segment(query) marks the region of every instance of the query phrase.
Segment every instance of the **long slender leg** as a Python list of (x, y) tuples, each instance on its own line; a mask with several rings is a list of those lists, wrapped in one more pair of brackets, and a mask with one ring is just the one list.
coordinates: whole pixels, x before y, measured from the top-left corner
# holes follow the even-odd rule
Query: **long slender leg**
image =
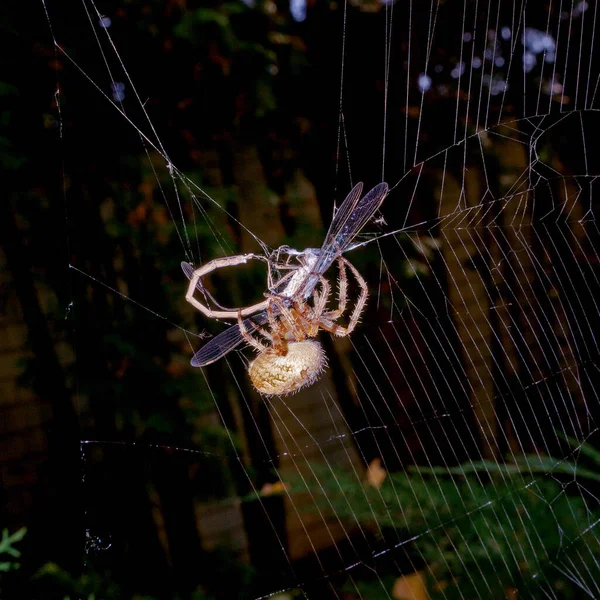
[(262, 259), (264, 258), (253, 254), (247, 254), (215, 259), (194, 271), (190, 281), (186, 295), (186, 300), (207, 317), (212, 318), (235, 319), (239, 311), (241, 311), (242, 316), (248, 316), (265, 309), (267, 306), (268, 301), (264, 301), (242, 309), (236, 309), (215, 311), (204, 305), (194, 298), (194, 294), (201, 278), (207, 274), (217, 269), (229, 266), (235, 266), (246, 263), (250, 260), (255, 259)]
[(290, 271), (276, 282), (275, 281), (272, 272), (273, 268), (269, 263), (268, 270), (268, 287), (271, 291), (275, 286), (280, 287), (287, 281), (292, 278), (299, 267), (299, 265), (276, 265), (276, 269), (279, 271), (287, 270)]
[(331, 333), (340, 337), (344, 337), (344, 336), (348, 335), (347, 329), (330, 321), (323, 316), (319, 321), (320, 328)]

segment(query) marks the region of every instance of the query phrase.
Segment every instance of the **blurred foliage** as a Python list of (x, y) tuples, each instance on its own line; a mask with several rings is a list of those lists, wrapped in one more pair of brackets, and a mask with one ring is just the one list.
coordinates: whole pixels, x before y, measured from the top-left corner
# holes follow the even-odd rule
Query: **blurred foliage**
[[(111, 600), (118, 600), (129, 597), (135, 600), (152, 600), (156, 597), (152, 595), (129, 595), (114, 579), (113, 575), (108, 571), (96, 571), (90, 563), (84, 574), (75, 575), (53, 562), (48, 562), (38, 569), (29, 582), (19, 578), (20, 597), (34, 597), (41, 600), (53, 598), (94, 600), (98, 599)], [(214, 550), (206, 553), (201, 569), (209, 574), (204, 587), (199, 587), (190, 594), (168, 596), (174, 600), (186, 599), (191, 600), (214, 600), (220, 598), (247, 598), (247, 591), (253, 576), (253, 569), (248, 566), (240, 566), (239, 557), (226, 548), (219, 547)], [(12, 557), (10, 561), (0, 563), (0, 572), (6, 573), (20, 567), (16, 559), (20, 558), (21, 553), (14, 547), (15, 543), (22, 541), (27, 530), (23, 528), (10, 535), (4, 529), (0, 543), (0, 555), (6, 554)], [(0, 596), (5, 597), (2, 593), (4, 588), (0, 586)], [(8, 580), (2, 579), (0, 583), (5, 585)]]
[(21, 551), (14, 547), (14, 544), (21, 541), (25, 535), (27, 530), (24, 526), (10, 535), (7, 529), (2, 529), (2, 536), (0, 540), (0, 572), (7, 572), (14, 569), (17, 569), (21, 566), (18, 560), (21, 556)]
[(123, 597), (121, 588), (112, 579), (111, 573), (98, 573), (92, 570), (80, 576), (75, 576), (55, 563), (47, 563), (38, 570), (33, 579), (33, 587), (37, 589), (38, 598), (50, 598), (54, 597), (69, 598), (83, 598), (87, 600), (94, 600), (98, 598), (105, 598), (109, 600)]
[[(370, 598), (389, 598), (391, 583), (399, 575), (394, 561), (404, 553), (413, 569), (421, 569), (427, 578), (430, 598), (464, 598), (479, 597), (503, 599), (514, 593), (531, 598), (546, 598), (550, 587), (552, 597), (563, 599), (580, 598), (580, 591), (570, 580), (567, 567), (561, 568), (561, 562), (576, 552), (592, 578), (597, 569), (593, 551), (588, 551), (588, 544), (595, 544), (589, 525), (600, 518), (598, 503), (591, 493), (586, 497), (575, 477), (597, 482), (600, 466), (599, 453), (591, 445), (570, 440), (581, 454), (592, 459), (594, 469), (553, 457), (523, 456), (505, 465), (492, 462), (468, 463), (451, 468), (439, 467), (411, 467), (408, 472), (396, 473), (362, 482), (357, 480), (355, 474), (322, 465), (313, 465), (315, 480), (292, 479), (288, 483), (288, 490), (302, 494), (308, 484), (321, 510), (353, 527), (359, 525), (377, 538), (377, 530), (384, 537), (373, 543), (379, 557), (375, 562), (376, 581), (369, 582), (370, 577), (346, 584), (345, 589), (351, 596), (356, 587)], [(386, 564), (389, 571), (387, 591), (381, 589), (381, 582), (386, 580)], [(364, 556), (365, 565), (374, 562), (370, 556)]]
[[(217, 49), (218, 56), (214, 58), (220, 62), (222, 74), (238, 87), (241, 82), (250, 83), (249, 87), (240, 87), (238, 93), (244, 91), (249, 94), (251, 110), (255, 118), (263, 117), (278, 107), (273, 87), (274, 81), (273, 76), (277, 71), (278, 55), (270, 46), (273, 38), (265, 38), (242, 37), (248, 35), (248, 31), (236, 26), (243, 19), (251, 18), (258, 12), (241, 3), (225, 2), (216, 9), (203, 8), (187, 11), (173, 30), (175, 36), (195, 46), (199, 40), (209, 40), (212, 47)], [(279, 40), (284, 39), (282, 34), (273, 30), (272, 34)], [(240, 65), (246, 67), (241, 80)]]
[[(36, 591), (36, 598), (67, 598), (94, 600), (98, 599), (109, 600), (120, 600), (130, 596), (134, 600), (154, 600), (155, 596), (146, 594), (129, 596), (113, 579), (111, 572), (97, 572), (92, 569), (80, 576), (75, 576), (54, 563), (48, 563), (39, 569), (34, 578), (33, 587)], [(214, 600), (218, 598), (248, 598), (245, 592), (251, 580), (252, 571), (249, 567), (241, 568), (237, 557), (227, 549), (219, 548), (206, 555), (206, 560), (200, 567), (210, 573), (205, 589), (200, 587), (189, 594), (169, 596), (175, 600)], [(211, 588), (214, 590), (214, 594), (207, 590)]]

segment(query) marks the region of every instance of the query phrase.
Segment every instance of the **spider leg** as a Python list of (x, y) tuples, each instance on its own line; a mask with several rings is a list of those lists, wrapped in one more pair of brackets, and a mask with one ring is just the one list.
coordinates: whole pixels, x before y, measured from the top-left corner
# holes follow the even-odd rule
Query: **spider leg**
[(241, 312), (241, 316), (245, 317), (265, 309), (268, 305), (268, 301), (264, 301), (242, 309), (220, 310), (216, 311), (211, 309), (198, 301), (194, 296), (197, 285), (201, 287), (200, 278), (217, 269), (229, 266), (235, 266), (247, 263), (249, 260), (256, 259), (264, 260), (262, 256), (250, 254), (219, 258), (213, 260), (201, 267), (193, 271), (186, 295), (186, 300), (204, 315), (210, 318), (216, 318), (233, 319), (237, 318), (239, 312)]
[(335, 320), (341, 316), (345, 312), (347, 303), (347, 293), (348, 283), (346, 271), (346, 265), (341, 256), (338, 260), (339, 276), (339, 297), (338, 308), (331, 311), (327, 311), (326, 316), (327, 319)]
[(258, 326), (256, 326), (256, 330), (266, 339), (272, 344), (273, 342), (273, 336), (267, 331), (262, 327)]
[(341, 337), (349, 335), (355, 328), (358, 323), (368, 297), (368, 287), (366, 282), (355, 267), (348, 261), (343, 256), (340, 260), (344, 261), (355, 277), (361, 289), (358, 299), (351, 315), (347, 327), (340, 326), (331, 321), (329, 313), (326, 313), (319, 318), (320, 327), (334, 334)]
[[(255, 331), (262, 335), (265, 339), (272, 343), (273, 339), (273, 337), (265, 328), (258, 325), (251, 321), (253, 326), (254, 330)], [(247, 326), (246, 329), (247, 331)]]
[(314, 306), (312, 310), (313, 314), (309, 318), (305, 313), (301, 312), (305, 322), (305, 328), (309, 337), (315, 337), (319, 328), (319, 321), (324, 312), (328, 302), (331, 290), (331, 286), (324, 276), (320, 275), (319, 279), (321, 284), (321, 292), (314, 292)]
[(273, 305), (276, 305), (282, 313), (283, 309), (288, 310), (279, 299), (277, 295), (272, 295), (268, 304), (267, 311), (271, 332), (272, 347), (276, 354), (281, 355), (287, 355), (287, 342), (285, 338), (285, 329), (283, 323), (277, 319), (273, 311)]
[[(298, 256), (285, 253), (288, 257), (281, 261), (280, 256), (282, 249), (281, 247), (267, 259), (268, 265), (268, 289), (271, 291), (280, 290), (284, 283), (288, 282), (302, 266), (298, 259)], [(273, 275), (273, 271), (277, 271), (281, 272), (286, 270), (290, 272), (276, 280)]]
[(296, 265), (277, 265), (276, 268), (278, 271), (285, 270), (289, 270), (289, 272), (278, 280), (276, 282), (272, 273), (272, 268), (273, 267), (269, 266), (268, 279), (268, 289), (271, 290), (276, 287), (279, 288), (290, 279), (294, 276), (299, 267)]
[(346, 328), (343, 327), (332, 322), (325, 317), (321, 317), (319, 321), (319, 327), (324, 330), (335, 335), (342, 337), (348, 335)]
[(314, 300), (313, 307), (309, 306), (307, 302), (301, 301), (293, 301), (293, 306), (288, 306), (287, 302), (289, 298), (276, 294), (271, 295), (272, 300), (279, 310), (280, 316), (279, 321), (271, 325), (271, 329), (277, 331), (285, 338), (288, 333), (294, 341), (302, 341), (309, 337), (315, 337), (319, 329), (319, 316), (324, 312), (329, 296), (331, 287), (325, 278), (321, 275), (319, 277), (321, 285), (321, 292), (314, 292), (313, 296)]
[[(287, 306), (285, 300), (278, 295), (274, 295), (273, 299), (279, 310), (280, 316), (276, 329), (286, 340), (290, 338), (297, 342), (305, 340), (307, 336), (312, 336), (316, 335), (317, 328), (314, 333), (309, 332), (311, 322), (316, 320), (307, 316), (302, 305), (296, 303), (291, 307)], [(311, 309), (307, 306), (306, 309)]]
[(243, 311), (239, 310), (237, 316), (238, 320), (238, 324), (241, 333), (245, 341), (252, 346), (259, 352), (263, 352), (267, 350), (266, 346), (251, 336), (243, 322), (242, 316), (242, 312)]

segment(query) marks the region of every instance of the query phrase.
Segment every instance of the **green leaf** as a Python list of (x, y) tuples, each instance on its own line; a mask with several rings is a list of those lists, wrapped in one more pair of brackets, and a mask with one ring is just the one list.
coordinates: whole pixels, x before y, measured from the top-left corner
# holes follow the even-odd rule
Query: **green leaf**
[(559, 474), (575, 476), (593, 481), (600, 481), (600, 473), (587, 469), (575, 464), (549, 456), (545, 457), (534, 455), (518, 457), (514, 464), (502, 464), (492, 461), (481, 461), (465, 464), (450, 468), (440, 466), (436, 467), (412, 467), (408, 470), (414, 473), (419, 473), (425, 475), (433, 474), (434, 475), (445, 476), (449, 475), (462, 476), (479, 473), (494, 474), (501, 474), (507, 476), (521, 475), (525, 476), (535, 474)]
[(558, 437), (566, 441), (574, 448), (580, 451), (584, 455), (590, 458), (600, 467), (600, 452), (588, 443), (581, 443), (576, 439), (566, 435), (559, 431), (556, 431)]
[(26, 535), (27, 529), (26, 527), (23, 527), (18, 530), (11, 536), (11, 540), (14, 544), (14, 542), (22, 541)]
[(0, 81), (0, 97), (5, 96), (14, 95), (18, 95), (18, 89), (14, 86), (5, 82)]

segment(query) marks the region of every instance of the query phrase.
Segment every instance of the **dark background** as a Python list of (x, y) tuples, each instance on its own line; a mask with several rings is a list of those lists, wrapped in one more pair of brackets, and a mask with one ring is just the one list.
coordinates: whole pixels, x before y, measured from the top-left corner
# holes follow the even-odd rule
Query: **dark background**
[[(4, 337), (8, 340), (13, 322), (24, 324), (27, 338), (4, 351), (3, 362), (19, 363), (17, 387), (6, 385), (5, 414), (20, 402), (16, 388), (31, 391), (42, 439), (36, 447), (24, 434), (29, 424), (5, 417), (0, 435), (7, 449), (3, 462), (1, 527), (27, 526), (21, 569), (2, 579), (2, 597), (87, 597), (132, 597), (136, 593), (159, 597), (255, 597), (305, 581), (311, 597), (326, 596), (313, 558), (298, 561), (293, 576), (273, 532), (286, 544), (284, 500), (278, 495), (242, 507), (249, 556), (244, 561), (227, 547), (207, 551), (195, 525), (194, 502), (245, 496), (275, 480), (272, 463), (277, 454), (267, 408), (249, 388), (241, 360), (224, 361), (202, 374), (188, 367), (191, 345), (171, 324), (216, 334), (223, 326), (203, 320), (185, 305), (180, 260), (206, 261), (224, 254), (259, 251), (239, 222), (273, 247), (286, 243), (299, 248), (320, 244), (335, 201), (341, 201), (353, 182), (364, 181), (366, 189), (381, 180), (384, 102), (387, 93), (385, 177), (392, 185), (407, 176), (386, 202), (384, 231), (402, 227), (420, 162), (482, 127), (483, 119), (474, 118), (481, 82), (457, 97), (451, 72), (459, 57), (463, 22), (485, 24), (487, 14), (442, 7), (429, 63), (444, 66), (423, 99), (416, 83), (426, 56), (430, 4), (394, 5), (392, 38), (388, 38), (391, 10), (376, 4), (351, 5), (310, 2), (305, 22), (294, 21), (285, 2), (248, 7), (243, 4), (147, 1), (97, 4), (98, 11), (111, 17), (110, 33), (172, 164), (226, 208), (221, 211), (181, 180), (170, 178), (164, 161), (102, 94), (112, 95), (105, 57), (116, 81), (125, 83), (123, 109), (152, 141), (156, 141), (114, 52), (109, 47), (92, 11), (91, 26), (83, 4), (48, 1), (48, 22), (42, 4), (10, 3), (0, 9), (4, 50), (0, 62), (2, 192), (0, 226), (5, 274), (2, 293)], [(437, 422), (414, 438), (401, 456), (391, 450), (399, 440), (355, 439), (365, 464), (384, 451), (389, 471), (419, 456), (437, 464), (462, 439), (456, 465), (475, 451), (475, 442), (465, 442), (472, 420), (470, 415), (441, 442)], [(459, 151), (445, 163), (426, 163), (417, 203), (412, 203), (408, 223), (435, 222), (442, 168), (461, 180), (466, 158)], [(593, 130), (593, 114), (584, 125), (557, 127), (540, 143), (560, 164), (564, 175), (594, 171), (579, 152), (582, 131)], [(485, 124), (546, 112), (536, 103), (539, 79), (524, 83), (519, 72), (505, 97), (492, 99)], [(215, 292), (226, 306), (240, 306), (261, 295), (264, 273), (246, 270), (239, 277), (215, 276)], [(406, 243), (395, 272), (415, 304), (444, 313), (445, 285), (414, 286), (400, 267), (416, 254)], [(349, 399), (343, 352), (325, 339), (334, 384), (352, 431), (364, 425)], [(380, 332), (383, 349), (390, 311), (372, 302), (363, 318), (367, 329)], [(450, 393), (461, 388), (455, 357), (439, 348), (449, 364), (436, 364)], [(378, 254), (356, 258), (374, 289), (380, 284)], [(449, 348), (461, 345), (449, 316), (438, 321)], [(237, 393), (251, 396), (250, 412), (236, 421)], [(594, 329), (594, 307), (578, 297), (578, 311)], [(257, 189), (276, 201), (266, 221), (256, 212), (268, 199), (256, 196)], [(222, 237), (192, 208), (194, 192)], [(238, 447), (230, 441), (243, 439), (252, 465), (240, 465)], [(492, 16), (509, 24), (515, 15), (508, 3)], [(165, 318), (165, 322), (106, 288), (116, 289)], [(339, 102), (342, 47), (345, 51), (342, 121)], [(519, 379), (500, 392), (513, 398), (524, 388)], [(422, 389), (398, 424), (417, 414)], [(338, 569), (325, 548), (322, 558), (326, 574)], [(443, 396), (423, 413), (429, 420), (443, 407)], [(548, 14), (541, 10), (528, 24), (544, 28)], [(536, 431), (521, 449), (526, 452), (538, 446)], [(574, 67), (581, 56), (574, 52), (561, 68)], [(503, 48), (519, 65), (521, 49)], [(192, 245), (180, 243), (184, 222)], [(360, 367), (366, 372), (378, 363), (374, 356)], [(534, 415), (524, 415), (524, 426), (530, 433)], [(521, 133), (528, 140), (534, 125), (528, 122)], [(408, 19), (413, 41), (408, 65)], [(500, 181), (503, 169), (498, 166), (489, 179)], [(438, 256), (428, 269), (443, 272)], [(383, 256), (399, 251), (383, 242)], [(183, 199), (184, 220), (179, 216), (178, 193)], [(398, 391), (405, 385), (399, 378), (391, 383)], [(553, 426), (538, 432), (543, 440)], [(70, 58), (54, 46), (53, 37)]]

